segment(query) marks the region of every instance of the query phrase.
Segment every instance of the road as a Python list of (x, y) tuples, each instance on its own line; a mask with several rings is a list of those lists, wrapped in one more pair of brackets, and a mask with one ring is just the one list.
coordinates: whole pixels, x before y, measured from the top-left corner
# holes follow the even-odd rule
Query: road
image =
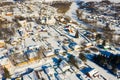
[(79, 6), (75, 3), (77, 2), (73, 2), (70, 7), (70, 8), (66, 13), (67, 17), (68, 15), (72, 20), (76, 22), (80, 25), (84, 25), (86, 27), (81, 26), (81, 27), (86, 28), (93, 28), (93, 26), (82, 21), (83, 20), (78, 19), (76, 11), (78, 8)]

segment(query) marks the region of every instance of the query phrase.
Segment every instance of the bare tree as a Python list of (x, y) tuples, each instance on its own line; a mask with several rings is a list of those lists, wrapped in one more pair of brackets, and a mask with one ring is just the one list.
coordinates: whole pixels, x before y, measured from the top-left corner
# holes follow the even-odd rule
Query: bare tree
[(44, 46), (41, 46), (37, 54), (39, 55), (37, 56), (40, 60), (41, 59), (45, 56), (42, 54), (46, 51), (45, 50)]
[(77, 63), (77, 61), (73, 55), (70, 55), (69, 58), (69, 62), (78, 69), (79, 69), (79, 67)]
[(79, 56), (79, 58), (85, 62), (87, 61), (86, 56), (85, 57), (84, 53), (80, 53)]
[(77, 29), (75, 36), (75, 38), (79, 38), (79, 33)]

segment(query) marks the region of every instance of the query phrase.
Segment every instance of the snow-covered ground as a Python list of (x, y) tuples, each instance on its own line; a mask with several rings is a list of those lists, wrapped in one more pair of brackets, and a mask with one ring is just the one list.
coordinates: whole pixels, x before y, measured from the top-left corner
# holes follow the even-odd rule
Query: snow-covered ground
[[(77, 15), (76, 17), (77, 13), (76, 15), (76, 10), (78, 9), (78, 5), (74, 2), (73, 2), (70, 7), (70, 9), (66, 12), (66, 16), (67, 14), (70, 18), (71, 17), (72, 20), (75, 21), (76, 21)], [(77, 21), (79, 21), (78, 19)]]
[(87, 60), (87, 64), (91, 67), (92, 67), (98, 70), (100, 74), (104, 75), (104, 77), (108, 80), (117, 80), (117, 77), (116, 77), (111, 74), (106, 70), (102, 68), (96, 64), (91, 61)]

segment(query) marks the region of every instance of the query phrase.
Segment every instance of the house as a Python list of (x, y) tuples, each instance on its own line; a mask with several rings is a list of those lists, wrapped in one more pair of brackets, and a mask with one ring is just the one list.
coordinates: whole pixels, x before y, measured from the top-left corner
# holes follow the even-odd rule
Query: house
[(25, 34), (25, 29), (21, 28), (20, 27), (17, 31), (20, 36), (24, 36)]
[(91, 78), (99, 77), (99, 72), (95, 69), (93, 69), (89, 71), (88, 70), (87, 75)]
[(6, 55), (6, 53), (9, 51), (3, 48), (0, 48), (0, 63), (1, 65), (7, 67), (5, 68), (10, 68), (11, 67), (11, 63), (9, 59)]
[(33, 59), (38, 56), (36, 52), (29, 50), (30, 52), (26, 55), (28, 55), (29, 59)]
[(19, 41), (18, 38), (14, 37), (11, 37), (9, 40), (12, 46), (13, 45), (14, 46), (15, 44), (16, 46)]
[(69, 44), (69, 47), (77, 51), (80, 50), (80, 46), (75, 43), (74, 44), (73, 42)]
[(32, 71), (31, 73), (25, 75), (24, 74), (22, 78), (24, 78), (21, 80), (39, 80), (35, 72), (36, 71)]
[(107, 39), (105, 42), (104, 48), (106, 49), (110, 48), (110, 41)]
[(88, 48), (92, 46), (92, 43), (90, 42), (88, 43), (83, 44)]
[(72, 50), (70, 48), (64, 45), (62, 46), (63, 50), (65, 50), (66, 52), (70, 52)]
[(69, 31), (70, 30), (70, 26), (68, 25), (64, 27), (65, 32), (66, 31)]
[(25, 61), (28, 61), (28, 56), (24, 54), (23, 53), (22, 51), (18, 51), (13, 54), (9, 55), (9, 59), (12, 65), (16, 66), (20, 66), (28, 63)]
[(37, 59), (38, 55), (37, 50), (38, 52), (39, 46), (35, 45), (33, 45), (28, 47), (27, 48), (27, 49), (24, 54), (25, 56), (26, 54), (27, 59), (28, 57), (30, 61), (33, 61)]
[(62, 54), (66, 52), (65, 50), (61, 49), (56, 49), (54, 52), (57, 54)]
[(0, 57), (1, 59), (0, 60), (0, 64), (5, 67), (9, 69), (10, 69), (10, 68), (12, 65), (10, 61), (7, 57), (3, 56)]
[(18, 77), (14, 80), (22, 80), (22, 78), (20, 77)]
[(75, 57), (75, 59), (80, 70), (81, 69), (85, 67), (85, 65), (82, 60), (78, 59), (80, 58)]
[(52, 67), (47, 67), (46, 69), (45, 67), (45, 72), (49, 75), (53, 75), (54, 73), (54, 68)]
[(6, 45), (5, 44), (4, 40), (0, 40), (0, 48), (2, 48)]
[(53, 51), (45, 51), (44, 54), (47, 58), (48, 57), (55, 55)]
[(42, 74), (43, 70), (35, 70), (36, 76), (37, 74), (38, 79), (42, 79), (43, 78), (41, 72)]
[(46, 23), (47, 18), (43, 16), (41, 19), (41, 23), (43, 24), (47, 24)]
[(120, 70), (117, 70), (117, 78), (120, 79)]
[(30, 25), (29, 28), (30, 29), (35, 26), (35, 23), (31, 21), (26, 23), (28, 24), (26, 25)]
[(112, 55), (114, 54), (109, 51), (103, 50), (100, 51), (100, 52), (102, 56), (103, 56), (107, 58), (108, 58)]
[(30, 45), (32, 46), (28, 46), (27, 49), (29, 50), (33, 50), (34, 51), (39, 49), (41, 47), (38, 45)]
[(97, 42), (98, 45), (102, 45), (103, 41), (102, 39), (99, 39)]
[(39, 14), (37, 12), (34, 12), (28, 16), (32, 17), (39, 17)]
[(83, 11), (85, 12), (82, 12), (82, 17), (81, 15), (82, 19), (86, 19), (88, 17), (86, 16), (91, 16), (91, 14), (87, 12)]
[(18, 20), (18, 22), (22, 27), (26, 27), (27, 26), (27, 22), (24, 18), (23, 20)]
[(13, 13), (12, 12), (8, 12), (7, 11), (6, 16), (13, 16)]
[(59, 67), (61, 68), (63, 72), (69, 69), (70, 69), (70, 65), (64, 60), (63, 59), (60, 63)]
[(64, 39), (62, 42), (65, 44), (69, 44), (70, 40), (69, 42), (69, 39)]
[(98, 49), (99, 48), (93, 47), (91, 47), (90, 50), (90, 52), (94, 54), (99, 55), (100, 53)]
[(50, 25), (54, 25), (56, 22), (55, 18), (53, 17), (55, 16), (50, 16), (52, 17), (48, 17), (46, 23), (46, 24)]

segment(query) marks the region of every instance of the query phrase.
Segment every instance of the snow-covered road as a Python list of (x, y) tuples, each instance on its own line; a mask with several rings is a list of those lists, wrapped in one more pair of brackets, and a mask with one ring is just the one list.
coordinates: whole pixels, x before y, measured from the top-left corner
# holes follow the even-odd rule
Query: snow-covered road
[(94, 27), (90, 25), (85, 23), (85, 22), (82, 21), (78, 19), (76, 12), (76, 11), (78, 8), (79, 7), (76, 2), (72, 2), (72, 3), (69, 10), (67, 11), (65, 15), (69, 16), (72, 20), (73, 21), (77, 22), (80, 26), (81, 24), (81, 27), (86, 28), (92, 28)]
[(66, 16), (67, 14), (70, 18), (71, 16), (71, 18), (73, 21), (77, 21), (77, 17), (76, 14), (77, 16), (76, 11), (78, 8), (78, 4), (77, 6), (76, 2), (72, 2), (72, 3), (69, 10), (66, 12)]

